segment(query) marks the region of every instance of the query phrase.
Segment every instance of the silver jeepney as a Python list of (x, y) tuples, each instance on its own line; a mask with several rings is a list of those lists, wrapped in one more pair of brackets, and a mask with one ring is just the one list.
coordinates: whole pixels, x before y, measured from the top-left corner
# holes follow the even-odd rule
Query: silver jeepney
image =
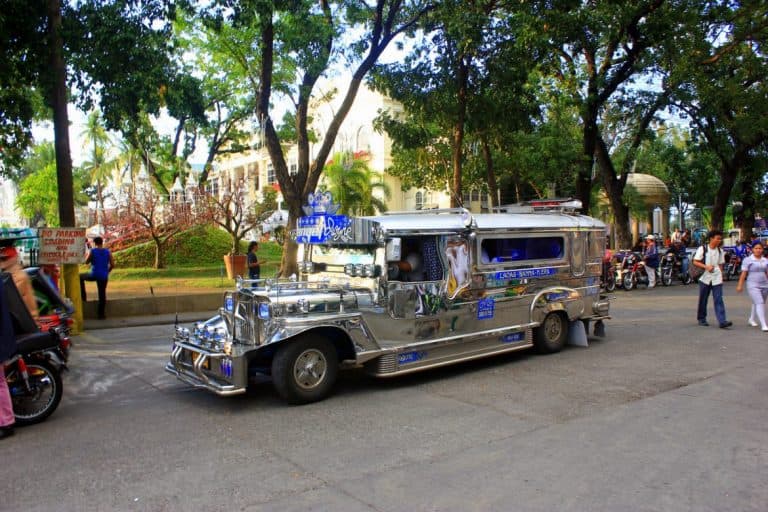
[(293, 236), (305, 243), (300, 246), (300, 278), (293, 280), (238, 281), (237, 289), (226, 293), (218, 316), (189, 328), (176, 326), (168, 371), (187, 383), (224, 395), (243, 393), (256, 373), (271, 376), (277, 392), (290, 403), (304, 403), (323, 399), (330, 391), (340, 368), (361, 367), (373, 376), (388, 377), (531, 347), (543, 353), (557, 352), (564, 346), (570, 328), (595, 322), (595, 334), (602, 334), (602, 321), (609, 317), (609, 299), (600, 293), (601, 260), (605, 245), (605, 225), (598, 220), (561, 209), (543, 212), (530, 207), (513, 207), (490, 214), (471, 214), (464, 209), (434, 210), (361, 218), (327, 217), (301, 226)]

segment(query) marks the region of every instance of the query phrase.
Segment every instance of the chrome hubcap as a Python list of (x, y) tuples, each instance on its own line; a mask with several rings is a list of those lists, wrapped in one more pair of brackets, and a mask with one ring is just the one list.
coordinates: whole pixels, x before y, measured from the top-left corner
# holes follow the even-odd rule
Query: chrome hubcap
[(558, 340), (562, 332), (562, 322), (560, 317), (556, 314), (552, 314), (547, 318), (545, 322), (544, 329), (547, 339), (551, 341)]
[(294, 365), (294, 379), (299, 386), (304, 389), (311, 389), (317, 386), (324, 380), (327, 370), (327, 361), (325, 356), (320, 350), (314, 349), (307, 349), (298, 356)]

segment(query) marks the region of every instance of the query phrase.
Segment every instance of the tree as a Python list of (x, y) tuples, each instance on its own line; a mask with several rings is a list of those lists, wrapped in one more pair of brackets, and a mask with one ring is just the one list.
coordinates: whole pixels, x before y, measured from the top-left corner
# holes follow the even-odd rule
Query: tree
[(247, 200), (248, 188), (246, 184), (241, 181), (228, 181), (223, 191), (219, 196), (212, 194), (205, 194), (204, 199), (207, 206), (208, 217), (230, 235), (232, 243), (230, 255), (241, 254), (240, 243), (252, 230), (260, 225), (273, 210), (277, 209), (276, 194), (264, 194), (265, 200), (252, 206)]
[[(597, 181), (601, 182), (609, 199), (616, 223), (618, 243), (623, 246), (630, 244), (629, 211), (623, 197), (627, 175), (632, 165), (632, 159), (656, 114), (666, 103), (674, 83), (666, 83), (661, 90), (643, 86), (640, 76), (649, 77), (658, 70), (660, 55), (672, 37), (684, 33), (688, 14), (684, 6), (662, 0), (649, 0), (633, 3), (586, 2), (576, 8), (548, 9), (545, 2), (532, 4), (531, 25), (536, 33), (551, 44), (551, 56), (542, 68), (551, 76), (557, 77), (562, 90), (579, 110), (582, 123), (582, 165), (576, 181), (576, 194), (583, 204), (584, 211), (589, 211), (594, 168), (596, 163), (599, 175)], [(621, 125), (622, 139), (627, 146), (626, 157), (619, 165), (611, 159), (614, 148), (604, 132), (603, 117), (608, 111)]]
[(387, 210), (386, 205), (383, 201), (375, 196), (375, 191), (380, 190), (386, 199), (390, 197), (389, 187), (384, 183), (381, 177), (376, 175), (368, 166), (362, 155), (356, 155), (350, 152), (335, 153), (332, 160), (325, 168), (325, 181), (327, 190), (330, 191), (335, 201), (340, 204), (339, 213), (363, 216), (370, 216)]
[(101, 121), (101, 115), (99, 111), (94, 109), (88, 115), (85, 128), (81, 134), (83, 141), (84, 149), (89, 149), (89, 159), (83, 165), (83, 169), (89, 174), (91, 183), (95, 188), (97, 211), (97, 224), (103, 224), (104, 200), (103, 187), (112, 176), (116, 162), (108, 160), (108, 145), (111, 141), (109, 136)]
[[(765, 78), (768, 74), (768, 63), (763, 48), (768, 39), (768, 27), (763, 4), (750, 2), (737, 2), (702, 6), (687, 37), (678, 41), (678, 50), (670, 59), (675, 79), (682, 83), (675, 97), (675, 105), (690, 121), (693, 142), (706, 145), (719, 161), (718, 173), (720, 182), (715, 195), (711, 221), (714, 228), (724, 227), (725, 214), (734, 188), (742, 172), (749, 174), (742, 183), (749, 184), (740, 194), (748, 198), (747, 208), (752, 209), (751, 203), (760, 182), (761, 171), (756, 169), (768, 152), (768, 85)], [(753, 213), (745, 211), (746, 217)]]
[[(43, 225), (53, 227), (61, 226), (59, 214), (59, 193), (57, 185), (57, 174), (55, 148), (52, 142), (44, 142), (33, 147), (30, 155), (22, 165), (25, 169), (26, 175), (20, 183), (16, 204), (23, 216), (29, 220), (32, 225)], [(84, 184), (84, 173), (77, 171), (74, 175), (75, 188), (81, 191)], [(76, 204), (86, 204), (87, 198), (80, 192), (75, 199)]]
[[(285, 3), (243, 0), (238, 2), (218, 2), (208, 13), (213, 22), (246, 30), (254, 30), (258, 35), (255, 55), (248, 47), (238, 54), (244, 72), (257, 95), (255, 113), (289, 213), (288, 230), (295, 229), (298, 216), (302, 215), (301, 208), (309, 193), (315, 190), (341, 125), (351, 107), (363, 79), (392, 41), (400, 35), (409, 33), (424, 14), (434, 9), (434, 4), (426, 0), (375, 0), (372, 4), (354, 1), (337, 2), (301, 0)], [(352, 75), (342, 103), (316, 148), (314, 160), (310, 162), (309, 107), (317, 82), (338, 61), (345, 61)], [(289, 99), (294, 107), (295, 134), (298, 151), (297, 173), (291, 175), (287, 165), (279, 129), (273, 121), (274, 101), (278, 95)], [(296, 273), (297, 244), (291, 239), (286, 237), (281, 264), (281, 275)]]

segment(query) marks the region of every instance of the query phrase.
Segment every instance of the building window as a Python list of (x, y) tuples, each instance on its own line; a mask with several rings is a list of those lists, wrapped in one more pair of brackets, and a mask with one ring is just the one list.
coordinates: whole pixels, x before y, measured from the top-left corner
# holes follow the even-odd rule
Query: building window
[(294, 176), (298, 174), (298, 166), (296, 162), (292, 162), (290, 165), (289, 171), (289, 175), (293, 177)]
[(477, 190), (472, 190), (471, 193), (471, 200), (472, 202), (476, 202), (479, 201), (479, 191)]
[(468, 205), (470, 202), (470, 196), (469, 192), (465, 191), (463, 192), (462, 193), (462, 204), (464, 205)]
[(415, 208), (416, 210), (420, 210), (423, 208), (424, 204), (424, 195), (421, 191), (417, 191), (415, 195)]
[(276, 178), (275, 171), (273, 166), (270, 162), (268, 165), (267, 163), (267, 184), (270, 185), (274, 184), (276, 182)]

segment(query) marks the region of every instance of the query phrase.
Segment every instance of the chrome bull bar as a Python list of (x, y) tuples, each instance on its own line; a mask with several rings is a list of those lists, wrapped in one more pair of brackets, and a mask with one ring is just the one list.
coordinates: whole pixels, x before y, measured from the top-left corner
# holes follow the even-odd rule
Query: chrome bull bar
[[(246, 393), (246, 387), (242, 387), (231, 384), (223, 384), (212, 379), (204, 373), (203, 367), (207, 360), (216, 360), (228, 357), (222, 353), (212, 353), (200, 347), (175, 341), (173, 349), (171, 353), (170, 362), (166, 364), (165, 370), (174, 375), (180, 380), (188, 384), (198, 388), (203, 388), (221, 396), (230, 396)], [(181, 361), (181, 356), (185, 348), (186, 349), (197, 354), (191, 365), (186, 364)], [(193, 374), (187, 370), (191, 367)]]

